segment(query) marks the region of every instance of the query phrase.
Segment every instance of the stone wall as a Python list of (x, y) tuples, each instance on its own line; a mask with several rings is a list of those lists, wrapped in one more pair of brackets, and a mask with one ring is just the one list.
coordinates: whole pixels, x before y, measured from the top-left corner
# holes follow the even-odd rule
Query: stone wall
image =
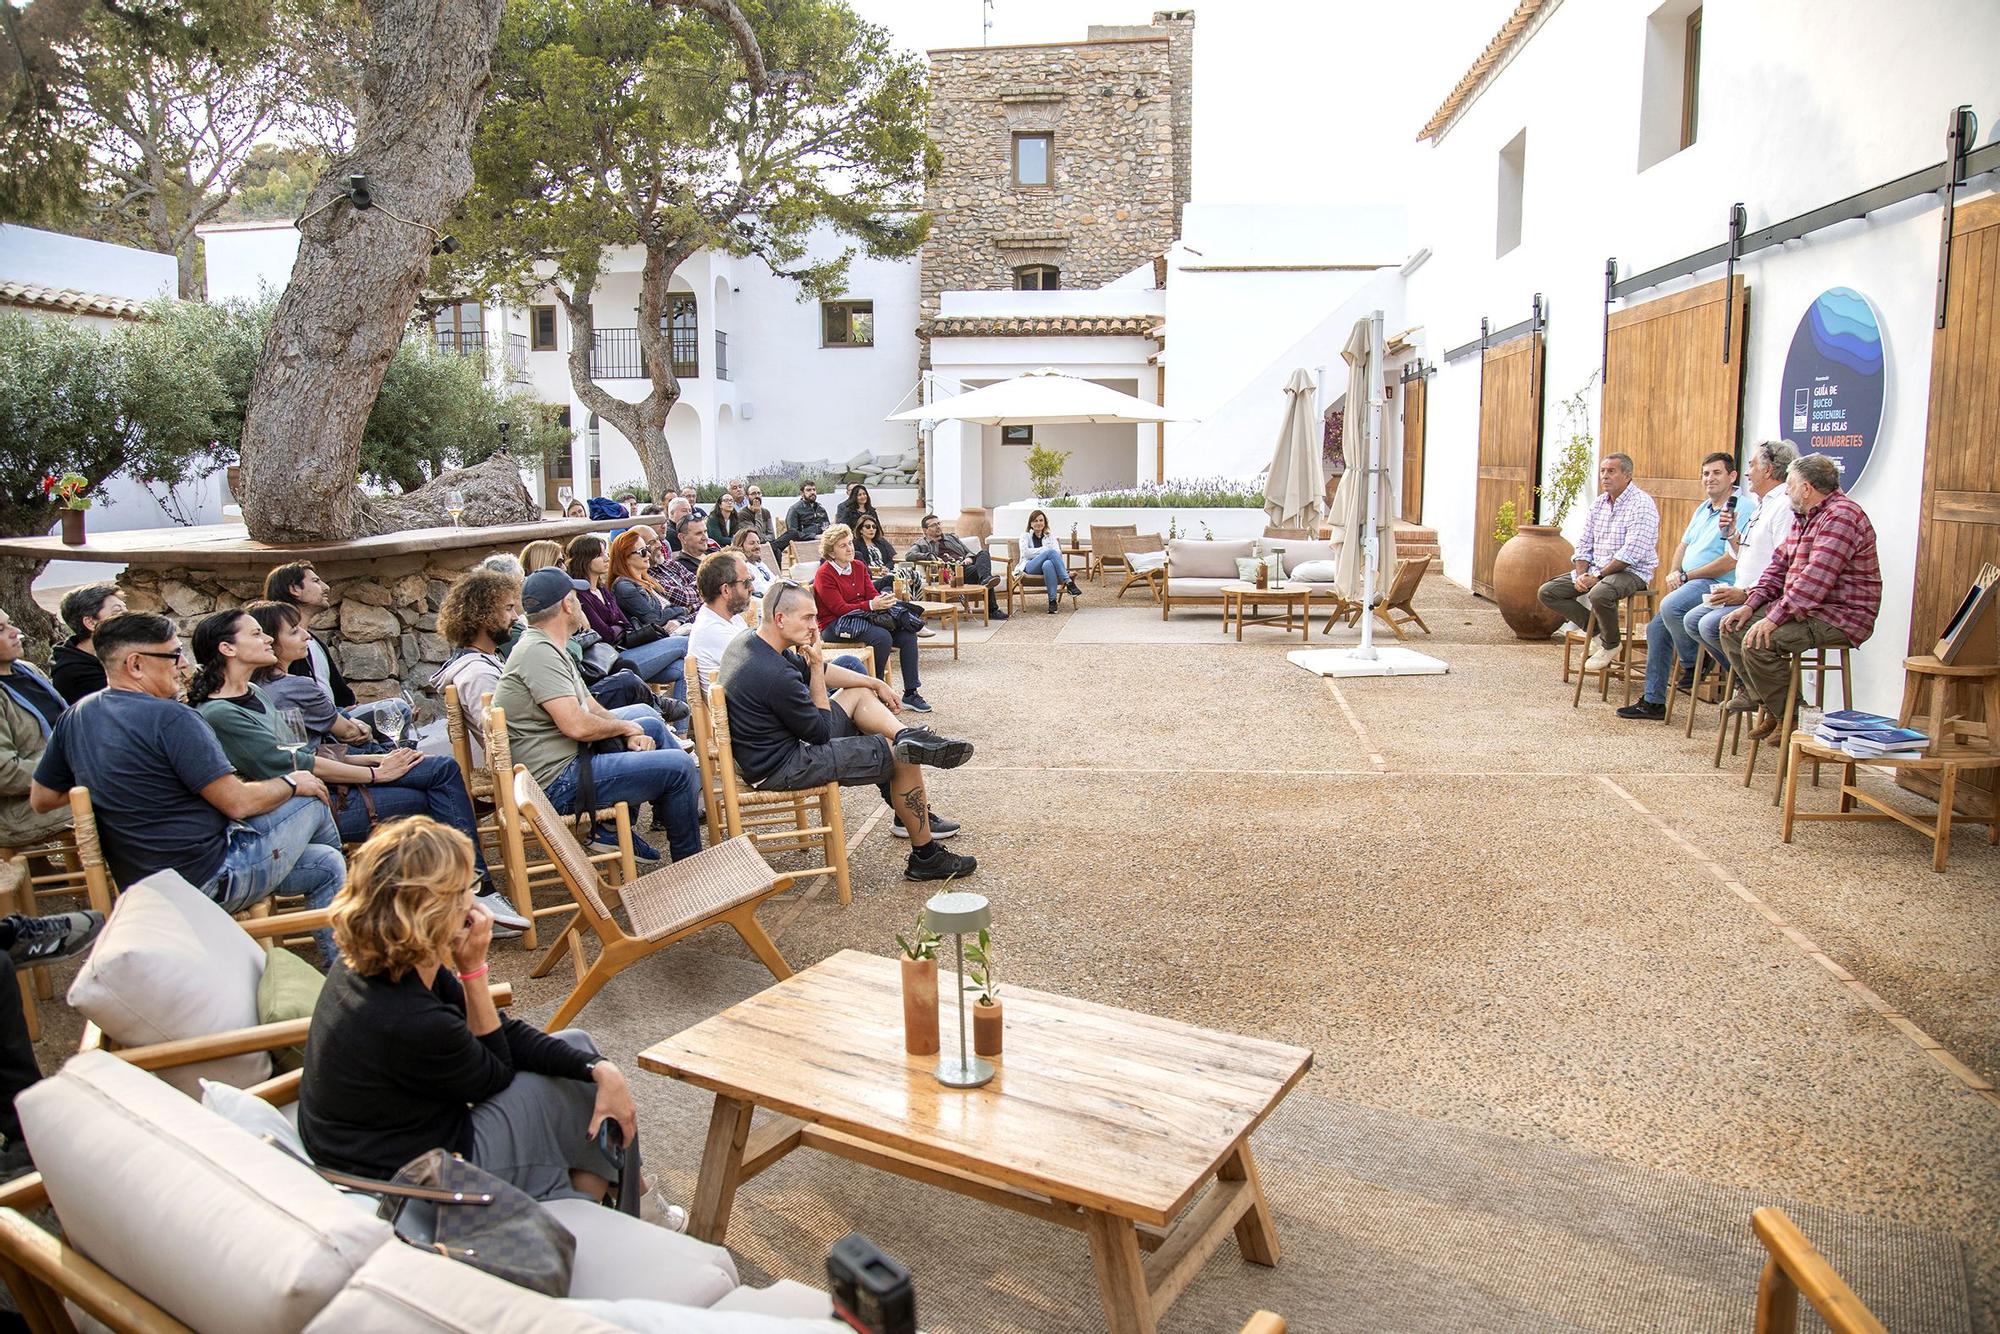
[[(930, 133), (941, 149), (942, 168), (925, 195), (934, 226), (921, 254), (921, 319), (936, 318), (941, 291), (1011, 289), (1019, 265), (1054, 264), (1064, 288), (1096, 288), (1146, 264), (1168, 248), (1178, 234), (1179, 204), (1187, 198), (1193, 15), (1178, 11), (1159, 17), (1160, 26), (1127, 30), (1133, 35), (1075, 43), (934, 51), (930, 58)], [(1016, 133), (1052, 134), (1051, 185), (1017, 187), (1013, 182), (1013, 143)]]
[[(490, 552), (477, 548), (429, 552), (364, 561), (317, 560), (315, 567), (330, 586), (329, 605), (310, 618), (309, 625), (328, 646), (360, 701), (366, 702), (396, 694), (407, 686), (420, 692), (428, 676), (450, 655), (449, 645), (437, 632), (437, 611), (451, 583)], [(262, 598), (265, 569), (244, 567), (163, 569), (130, 565), (117, 580), (130, 610), (160, 612), (175, 620), (186, 643), (197, 620), (215, 611), (244, 605)]]

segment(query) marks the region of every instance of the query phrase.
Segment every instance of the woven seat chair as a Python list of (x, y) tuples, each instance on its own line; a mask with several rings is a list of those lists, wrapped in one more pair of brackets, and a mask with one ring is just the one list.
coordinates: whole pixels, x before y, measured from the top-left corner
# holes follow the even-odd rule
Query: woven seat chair
[(1098, 571), (1102, 571), (1105, 555), (1115, 555), (1125, 576), (1116, 596), (1121, 600), (1129, 589), (1138, 584), (1145, 584), (1155, 603), (1161, 602), (1164, 566), (1142, 571), (1134, 571), (1125, 557), (1129, 554), (1155, 554), (1165, 552), (1165, 538), (1158, 534), (1125, 534), (1108, 537), (1108, 546), (1098, 558)]
[[(1009, 614), (1014, 614), (1018, 604), (1029, 603), (1035, 595), (1046, 596), (1046, 583), (1040, 573), (1028, 574), (1021, 569), (1019, 543), (1012, 539), (994, 539), (987, 545), (996, 564), (996, 572), (1004, 572), (1004, 586)], [(1064, 589), (1059, 589), (1058, 600), (1065, 594), (1070, 595), (1072, 611), (1080, 605), (1080, 598)], [(999, 548), (1005, 549), (1004, 558)]]
[[(694, 680), (689, 692), (690, 730), (701, 779), (707, 841), (714, 846), (731, 837), (724, 807), (719, 759), (706, 696), (711, 684), (697, 664), (693, 666)], [(818, 816), (817, 804), (809, 804), (809, 793), (794, 792), (789, 803), (777, 802), (753, 804), (742, 809), (743, 826), (760, 829), (788, 825), (794, 830), (809, 830)]]
[[(1129, 576), (1131, 572), (1124, 560), (1121, 540), (1137, 536), (1137, 525), (1093, 525), (1089, 526), (1091, 550), (1093, 554), (1095, 572), (1100, 581), (1114, 568), (1121, 573)], [(1164, 545), (1154, 549), (1165, 550)]]
[[(65, 828), (38, 842), (18, 845), (0, 845), (0, 860), (20, 859), (28, 871), (34, 900), (86, 894), (87, 888), (73, 830)], [(31, 903), (22, 910), (32, 916), (36, 910)], [(42, 869), (35, 869), (39, 861)]]
[[(734, 838), (682, 860), (666, 864), (619, 887), (615, 894), (599, 875), (595, 863), (524, 767), (513, 770), (512, 803), (536, 836), (574, 898), (578, 919), (564, 933), (578, 933), (579, 924), (596, 935), (601, 950), (586, 969), (577, 954), (577, 983), (546, 1025), (549, 1032), (563, 1029), (613, 977), (640, 960), (681, 939), (712, 926), (729, 925), (779, 981), (790, 977), (792, 971), (754, 914), (764, 900), (793, 886), (793, 876), (775, 874), (746, 837)], [(532, 973), (537, 979), (551, 970), (558, 951), (553, 947)], [(622, 906), (630, 930), (616, 916)]]
[(453, 756), (472, 804), (483, 848), (491, 859), (501, 856), (501, 834), (491, 771), (473, 763), (469, 726), (457, 685), (446, 684), (443, 695), (447, 733)]
[(727, 701), (720, 683), (708, 687), (705, 728), (710, 738), (725, 827), (730, 839), (748, 836), (759, 850), (820, 850), (820, 864), (791, 871), (796, 878), (832, 873), (841, 905), (851, 904), (851, 879), (838, 783), (794, 791), (758, 790), (743, 780), (735, 765), (729, 731)]

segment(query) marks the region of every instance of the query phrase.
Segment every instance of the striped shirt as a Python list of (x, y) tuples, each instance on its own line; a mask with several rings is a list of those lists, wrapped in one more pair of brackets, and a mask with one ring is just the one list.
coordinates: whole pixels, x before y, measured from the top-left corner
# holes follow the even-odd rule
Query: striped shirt
[[(1882, 588), (1875, 532), (1864, 511), (1844, 493), (1835, 492), (1806, 514), (1799, 514), (1745, 603), (1753, 611), (1766, 607), (1765, 618), (1774, 624), (1809, 618), (1824, 620), (1844, 633), (1852, 645), (1860, 645), (1870, 636), (1879, 610)], [(1773, 496), (1765, 503), (1783, 503)]]
[(1587, 571), (1594, 573), (1613, 560), (1623, 561), (1631, 572), (1650, 582), (1659, 561), (1659, 511), (1652, 497), (1634, 483), (1629, 483), (1614, 502), (1607, 493), (1601, 493), (1594, 502), (1572, 560), (1586, 564)]

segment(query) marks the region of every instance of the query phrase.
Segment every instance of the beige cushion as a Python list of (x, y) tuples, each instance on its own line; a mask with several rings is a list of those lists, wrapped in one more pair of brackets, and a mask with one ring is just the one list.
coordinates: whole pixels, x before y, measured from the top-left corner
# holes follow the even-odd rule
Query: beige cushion
[(1207, 599), (1219, 602), (1221, 597), (1220, 590), (1226, 584), (1235, 584), (1243, 582), (1232, 574), (1226, 577), (1184, 577), (1174, 570), (1169, 577), (1168, 592), (1175, 599)]
[(568, 1296), (575, 1298), (625, 1299), (637, 1298), (695, 1307), (708, 1307), (739, 1285), (738, 1273), (727, 1250), (582, 1199), (557, 1199), (544, 1202), (550, 1213), (577, 1238), (576, 1259)]
[(1126, 552), (1123, 558), (1129, 570), (1136, 573), (1159, 568), (1165, 565), (1168, 555), (1163, 551), (1158, 552)]
[(1282, 548), (1284, 565), (1288, 572), (1305, 563), (1317, 561), (1330, 561), (1336, 558), (1340, 543), (1331, 541), (1265, 538), (1264, 548), (1268, 552), (1276, 548)]
[(1177, 582), (1184, 577), (1236, 580), (1236, 559), (1251, 555), (1252, 540), (1228, 541), (1179, 538), (1168, 542), (1170, 578)]
[[(257, 992), (266, 961), (263, 951), (228, 914), (170, 869), (144, 878), (123, 892), (68, 993), (68, 1003), (101, 1029), (114, 1046), (126, 1047), (203, 1036), (257, 1024)], [(198, 1099), (202, 1077), (244, 1088), (271, 1076), (272, 1060), (266, 1053), (253, 1053), (158, 1072), (160, 1078)]]
[(618, 1327), (572, 1305), (514, 1285), (463, 1264), (398, 1242), (379, 1249), (307, 1327), (308, 1334), (436, 1334), (617, 1334)]
[(1310, 583), (1331, 583), (1337, 581), (1338, 575), (1337, 561), (1329, 559), (1306, 562), (1293, 568), (1290, 577), (1297, 582)]
[(25, 1135), (66, 1236), (79, 1250), (190, 1327), (211, 1334), (280, 1334), (302, 1330), (391, 1235), (390, 1225), (359, 1210), (307, 1168), (108, 1052), (84, 1052), (16, 1099)]
[(744, 1286), (738, 1288), (715, 1304), (713, 1311), (750, 1312), (791, 1317), (795, 1320), (824, 1322), (829, 1329), (846, 1330), (847, 1326), (831, 1318), (831, 1299), (827, 1292), (790, 1280), (780, 1280), (769, 1287), (761, 1289)]
[[(633, 1334), (854, 1334), (851, 1327), (830, 1317), (831, 1301), (825, 1292), (787, 1281), (762, 1290), (740, 1288), (722, 1303), (705, 1310), (647, 1301), (589, 1302), (571, 1303)], [(777, 1294), (768, 1304), (761, 1299)], [(749, 1299), (738, 1304), (738, 1295)]]

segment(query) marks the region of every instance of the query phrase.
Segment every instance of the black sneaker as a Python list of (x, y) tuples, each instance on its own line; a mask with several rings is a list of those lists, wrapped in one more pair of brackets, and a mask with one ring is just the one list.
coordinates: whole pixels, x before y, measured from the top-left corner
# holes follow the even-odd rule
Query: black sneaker
[(1692, 693), (1696, 684), (1694, 669), (1690, 664), (1681, 668), (1676, 688), (1683, 692)]
[(1074, 596), (1080, 597), (1081, 590), (1074, 579), (1069, 579), (1064, 586), (1065, 591)]
[(691, 716), (689, 706), (684, 702), (668, 697), (657, 697), (656, 704), (659, 712), (666, 723), (673, 724), (687, 721)]
[(1003, 609), (995, 607), (989, 610), (989, 619), (999, 621), (1004, 621), (1009, 619), (1009, 613)]
[(972, 757), (974, 748), (972, 742), (943, 737), (927, 728), (906, 728), (891, 742), (895, 758), (903, 762), (944, 769), (959, 767)]
[(952, 853), (935, 841), (922, 847), (913, 848), (905, 868), (905, 879), (913, 881), (941, 881), (966, 877), (976, 870), (976, 858)]
[(1060, 598), (1049, 598), (1047, 605), (1048, 614), (1058, 614)]
[(1663, 720), (1665, 716), (1665, 708), (1663, 703), (1657, 703), (1643, 699), (1633, 705), (1622, 707), (1615, 712), (1619, 718), (1631, 720)]
[(916, 713), (928, 713), (932, 711), (932, 707), (917, 691), (909, 691), (902, 696), (903, 707)]
[[(948, 839), (954, 837), (961, 829), (960, 823), (941, 816), (934, 812), (930, 812), (928, 818), (929, 830), (934, 840)], [(910, 838), (910, 834), (901, 817), (897, 815), (892, 826), (892, 835), (897, 838), (906, 839)]]
[(36, 917), (13, 914), (3, 920), (14, 928), (14, 939), (7, 951), (15, 965), (23, 966), (51, 962), (71, 957), (88, 949), (104, 925), (105, 917), (94, 909)]

